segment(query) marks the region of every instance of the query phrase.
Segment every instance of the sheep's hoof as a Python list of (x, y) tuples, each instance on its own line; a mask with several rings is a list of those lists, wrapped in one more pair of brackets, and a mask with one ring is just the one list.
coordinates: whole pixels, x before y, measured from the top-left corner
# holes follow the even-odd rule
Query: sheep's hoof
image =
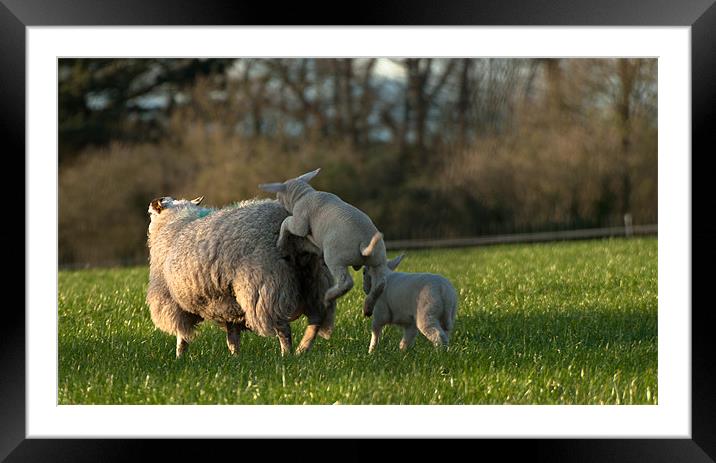
[(177, 360), (178, 359), (183, 355), (186, 350), (188, 343), (187, 341), (181, 338), (177, 338), (177, 343), (175, 352), (176, 356)]
[(302, 345), (298, 345), (300, 346), (295, 350), (294, 354), (296, 355), (300, 355), (308, 351), (310, 349), (307, 347)]

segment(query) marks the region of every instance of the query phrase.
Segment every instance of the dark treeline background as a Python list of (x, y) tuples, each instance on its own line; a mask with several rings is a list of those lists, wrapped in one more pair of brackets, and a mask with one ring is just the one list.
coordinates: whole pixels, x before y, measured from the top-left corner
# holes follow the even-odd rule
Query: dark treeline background
[(259, 183), (282, 180), (321, 166), (322, 172), (314, 181), (315, 188), (331, 191), (368, 213), (387, 239), (444, 238), (622, 225), (625, 213), (632, 215), (634, 224), (657, 223), (657, 61), (653, 59), (444, 59), (416, 58), (294, 59), (59, 59), (59, 264), (136, 263), (146, 258), (147, 207), (151, 199), (161, 196), (186, 197), (206, 196), (205, 203), (216, 207), (264, 194), (257, 189)]

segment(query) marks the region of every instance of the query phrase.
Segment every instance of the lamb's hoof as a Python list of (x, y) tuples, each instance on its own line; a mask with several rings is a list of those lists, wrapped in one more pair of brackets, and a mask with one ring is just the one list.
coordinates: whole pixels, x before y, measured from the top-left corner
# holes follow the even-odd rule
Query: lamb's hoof
[(366, 306), (364, 306), (363, 311), (364, 316), (367, 317), (371, 317), (373, 312), (372, 309), (371, 309)]

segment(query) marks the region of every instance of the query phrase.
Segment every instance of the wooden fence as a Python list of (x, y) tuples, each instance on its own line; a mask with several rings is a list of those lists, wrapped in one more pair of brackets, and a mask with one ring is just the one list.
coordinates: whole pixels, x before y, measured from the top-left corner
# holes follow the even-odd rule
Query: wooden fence
[(640, 235), (657, 235), (658, 227), (655, 223), (651, 225), (639, 225), (619, 227), (588, 229), (531, 233), (498, 235), (478, 237), (447, 239), (427, 240), (386, 240), (386, 249), (393, 250), (464, 247), (514, 243), (530, 243), (615, 237), (626, 237)]
[[(438, 248), (447, 248), (479, 246), (514, 243), (531, 243), (557, 241), (604, 238), (613, 237), (625, 237), (641, 235), (657, 235), (658, 225), (639, 225), (619, 227), (573, 230), (534, 233), (512, 234), (450, 239), (422, 240), (386, 240), (386, 246), (388, 250), (400, 250)], [(106, 262), (92, 265), (80, 263), (61, 263), (58, 269), (77, 269), (97, 267), (119, 267), (141, 265), (147, 265), (147, 260), (143, 259), (138, 261)]]

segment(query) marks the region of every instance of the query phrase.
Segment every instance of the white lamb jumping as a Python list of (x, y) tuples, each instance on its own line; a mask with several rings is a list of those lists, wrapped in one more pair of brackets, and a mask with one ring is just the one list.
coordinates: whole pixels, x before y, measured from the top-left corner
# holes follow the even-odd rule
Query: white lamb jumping
[(325, 294), (324, 303), (328, 305), (348, 292), (354, 284), (347, 267), (351, 266), (357, 271), (362, 265), (375, 283), (365, 300), (363, 312), (369, 317), (375, 303), (385, 287), (385, 279), (388, 272), (385, 246), (382, 235), (367, 215), (357, 208), (343, 201), (334, 194), (313, 189), (308, 182), (318, 174), (320, 169), (315, 170), (284, 182), (258, 185), (262, 190), (277, 193), (277, 199), (291, 215), (282, 222), (277, 247), (282, 248), (290, 234), (306, 238), (318, 248), (316, 252), (322, 252), (326, 264), (334, 280), (334, 286), (328, 289)]
[[(457, 309), (457, 294), (450, 281), (440, 275), (428, 273), (403, 273), (394, 271), (405, 255), (401, 255), (387, 263), (389, 269), (385, 290), (376, 302), (372, 322), (372, 334), (368, 353), (373, 352), (379, 340), (383, 326), (390, 324), (401, 326), (405, 330), (400, 344), (400, 349), (405, 350), (413, 344), (418, 330), (436, 346), (447, 345), (453, 327)], [(366, 294), (370, 292), (372, 280), (370, 274), (363, 271), (363, 288)]]

